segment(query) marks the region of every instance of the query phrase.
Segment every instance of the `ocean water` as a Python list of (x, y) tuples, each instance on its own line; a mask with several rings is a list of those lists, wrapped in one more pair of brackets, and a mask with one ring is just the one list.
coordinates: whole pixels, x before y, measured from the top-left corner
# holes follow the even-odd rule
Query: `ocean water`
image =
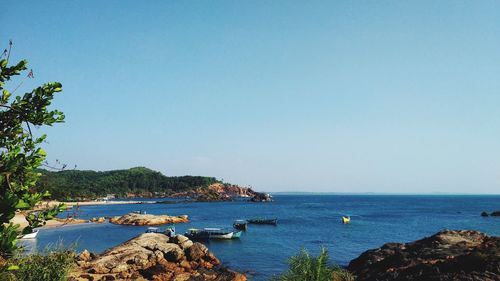
[[(122, 215), (131, 211), (144, 210), (151, 214), (188, 215), (192, 222), (176, 225), (177, 233), (183, 233), (190, 227), (224, 227), (231, 226), (234, 220), (262, 216), (277, 217), (279, 221), (277, 226), (263, 225), (249, 225), (248, 231), (243, 234), (239, 240), (213, 241), (206, 243), (209, 248), (223, 263), (231, 268), (247, 274), (250, 280), (267, 280), (272, 276), (287, 269), (286, 260), (304, 247), (316, 255), (322, 246), (328, 248), (332, 261), (344, 266), (368, 249), (376, 248), (387, 242), (408, 242), (428, 236), (445, 229), (465, 229), (478, 230), (494, 236), (500, 235), (500, 218), (480, 218), (480, 212), (500, 210), (500, 196), (418, 196), (346, 195), (276, 195), (273, 203), (253, 203), (241, 201), (233, 202), (161, 204), (85, 206), (80, 208), (80, 217), (85, 218)], [(36, 241), (27, 246), (41, 248), (58, 243), (70, 244), (76, 242), (78, 250), (86, 249), (96, 252), (101, 252), (107, 248), (117, 245), (144, 232), (147, 227), (112, 225), (112, 223), (66, 226), (41, 230)], [(351, 224), (343, 225), (340, 221), (342, 215), (351, 215)]]

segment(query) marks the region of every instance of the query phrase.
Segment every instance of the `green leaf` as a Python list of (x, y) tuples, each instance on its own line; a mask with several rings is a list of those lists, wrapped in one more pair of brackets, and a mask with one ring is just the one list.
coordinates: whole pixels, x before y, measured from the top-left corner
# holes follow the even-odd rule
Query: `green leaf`
[(1, 101), (3, 104), (7, 103), (9, 98), (11, 95), (12, 94), (8, 91), (4, 89), (2, 92), (2, 96)]
[(12, 265), (8, 267), (7, 270), (8, 271), (13, 271), (21, 269), (19, 268), (20, 267), (16, 265)]
[(21, 200), (23, 199), (19, 200), (15, 207), (18, 209), (23, 209), (30, 208), (30, 205), (23, 200)]
[(44, 149), (40, 148), (39, 147), (38, 151), (37, 151), (39, 156), (41, 156), (45, 157), (46, 155), (46, 153)]

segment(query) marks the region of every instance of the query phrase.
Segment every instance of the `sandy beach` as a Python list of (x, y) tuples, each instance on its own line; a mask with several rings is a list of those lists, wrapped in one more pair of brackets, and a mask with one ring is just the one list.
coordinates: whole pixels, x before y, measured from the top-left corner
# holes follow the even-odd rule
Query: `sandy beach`
[[(46, 222), (45, 226), (40, 227), (41, 229), (46, 228), (58, 227), (66, 225), (74, 225), (78, 224), (91, 223), (87, 220), (81, 219), (72, 219), (56, 218)], [(19, 213), (15, 215), (15, 217), (10, 221), (15, 224), (19, 224), (21, 229), (22, 229), (29, 225), (25, 218), (22, 214)]]
[(153, 204), (158, 202), (156, 201), (140, 201), (136, 200), (110, 201), (86, 201), (66, 202), (62, 202), (54, 200), (50, 200), (52, 201), (44, 201), (40, 203), (37, 207), (39, 209), (51, 208), (61, 203), (65, 203), (67, 207), (81, 206), (102, 205), (107, 205), (128, 204)]
[(62, 202), (64, 203), (68, 206), (72, 207), (77, 205), (81, 206), (98, 205), (107, 205), (126, 204), (153, 204), (157, 202), (155, 201), (80, 201), (78, 202)]

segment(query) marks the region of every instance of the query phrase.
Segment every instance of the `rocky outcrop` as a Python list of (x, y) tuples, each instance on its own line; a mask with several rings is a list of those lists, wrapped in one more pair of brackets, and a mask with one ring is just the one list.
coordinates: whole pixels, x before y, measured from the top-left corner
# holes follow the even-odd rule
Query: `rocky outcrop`
[(266, 193), (258, 193), (256, 192), (254, 196), (250, 199), (250, 201), (255, 202), (269, 202), (273, 201), (272, 196), (270, 194)]
[(109, 219), (109, 222), (114, 224), (129, 225), (143, 226), (148, 225), (148, 226), (157, 225), (179, 223), (189, 222), (187, 215), (178, 216), (158, 215), (146, 214), (130, 213), (123, 216), (113, 217)]
[(105, 218), (103, 217), (98, 217), (96, 218), (92, 218), (91, 217), (90, 222), (97, 223), (103, 223), (105, 222)]
[(97, 256), (85, 251), (80, 254), (77, 261), (78, 267), (71, 275), (70, 280), (77, 281), (124, 280), (190, 281), (201, 280), (228, 281), (243, 281), (247, 278), (239, 273), (220, 267), (220, 261), (202, 244), (193, 242), (181, 235), (170, 238), (165, 235), (156, 233), (145, 233), (118, 246), (108, 250), (101, 255)]
[(500, 216), (500, 211), (495, 211), (489, 214), (487, 212), (483, 211), (481, 214), (481, 216), (486, 217), (490, 216), (497, 217), (495, 216)]
[(462, 280), (482, 280), (487, 281), (500, 280), (500, 237), (491, 237), (476, 231), (462, 231), (443, 231), (429, 237), (413, 242), (404, 244), (396, 243), (388, 243), (377, 249), (367, 251), (349, 263), (348, 270), (357, 276), (358, 280), (431, 280), (441, 281)]
[(192, 190), (184, 192), (179, 192), (171, 195), (170, 197), (174, 197), (176, 198), (183, 197), (187, 197), (195, 199), (198, 201), (229, 201), (237, 197), (253, 197), (256, 193), (250, 188), (243, 187), (235, 185), (219, 183), (215, 183), (206, 187), (202, 187)]

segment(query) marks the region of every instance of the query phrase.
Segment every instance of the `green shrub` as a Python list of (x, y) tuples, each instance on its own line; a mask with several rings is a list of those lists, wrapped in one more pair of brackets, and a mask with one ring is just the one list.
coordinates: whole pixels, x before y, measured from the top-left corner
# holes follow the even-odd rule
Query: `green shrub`
[(304, 249), (297, 255), (290, 258), (288, 262), (290, 268), (286, 272), (279, 276), (273, 278), (274, 281), (353, 281), (354, 277), (347, 271), (336, 265), (329, 264), (329, 256), (326, 249), (322, 247), (320, 254), (316, 257), (310, 255), (308, 251)]
[[(66, 280), (69, 273), (75, 265), (75, 255), (74, 251), (66, 249), (57, 249), (51, 251), (47, 250), (42, 253), (31, 254), (23, 257), (8, 260), (7, 265), (0, 274), (0, 280), (19, 281), (62, 281)], [(7, 270), (8, 266), (19, 268), (14, 270)]]

